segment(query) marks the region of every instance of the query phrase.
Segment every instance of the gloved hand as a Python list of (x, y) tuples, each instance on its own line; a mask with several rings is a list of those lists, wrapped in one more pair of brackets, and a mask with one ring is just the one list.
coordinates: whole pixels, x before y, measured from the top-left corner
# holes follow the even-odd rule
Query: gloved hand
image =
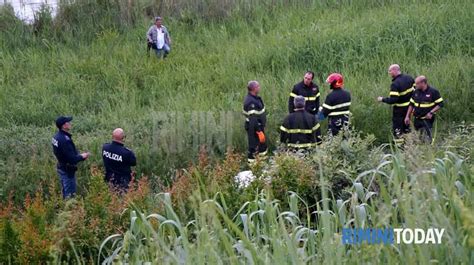
[(260, 143), (262, 144), (265, 143), (266, 139), (265, 135), (263, 131), (257, 131), (256, 133)]

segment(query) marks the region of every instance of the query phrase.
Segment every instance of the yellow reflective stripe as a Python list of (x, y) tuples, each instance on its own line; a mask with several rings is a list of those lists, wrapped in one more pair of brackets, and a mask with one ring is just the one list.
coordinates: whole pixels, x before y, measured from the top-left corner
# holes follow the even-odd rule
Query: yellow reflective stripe
[(422, 108), (426, 108), (431, 107), (435, 105), (434, 101), (433, 103), (419, 104), (417, 106)]
[(413, 87), (409, 88), (402, 92), (390, 91), (389, 95), (392, 96), (403, 96), (408, 94), (414, 91)]
[(411, 103), (409, 102), (406, 102), (402, 103), (395, 103), (394, 106), (401, 107), (405, 107), (409, 105)]
[(258, 154), (259, 157), (263, 157), (267, 155), (268, 151), (267, 149), (266, 151), (259, 153)]
[(346, 115), (350, 114), (350, 111), (340, 111), (338, 112), (333, 112), (329, 113), (328, 117), (329, 116), (334, 116), (343, 115), (348, 114)]
[(242, 111), (244, 115), (253, 115), (251, 114), (259, 115), (264, 113), (265, 112), (265, 108), (263, 108), (263, 109), (259, 111), (255, 110), (251, 110), (247, 112), (244, 110)]
[(280, 130), (286, 132), (290, 134), (295, 134), (299, 133), (306, 134), (310, 134), (312, 133), (320, 127), (320, 125), (318, 124), (311, 129), (289, 129), (283, 126), (280, 126)]
[(434, 106), (435, 104), (434, 102), (430, 103), (418, 103), (416, 102), (412, 99), (409, 101), (414, 104), (415, 107), (424, 108), (428, 108)]
[(398, 139), (394, 139), (394, 143), (397, 144), (402, 144), (406, 141), (402, 138)]
[(443, 102), (443, 98), (440, 98), (434, 101), (435, 102), (427, 103), (417, 103), (413, 98), (409, 100), (411, 101), (410, 102), (414, 104), (416, 106), (414, 107), (424, 108), (428, 108), (434, 106), (436, 104)]
[(316, 131), (320, 126), (320, 125), (318, 122), (312, 129), (312, 131)]
[(400, 96), (402, 96), (410, 93), (414, 91), (414, 88), (412, 87), (410, 88), (408, 88), (408, 89), (404, 91), (399, 93)]
[[(318, 94), (316, 96), (312, 97), (304, 97), (306, 101), (315, 101), (319, 96), (320, 98), (320, 94), (318, 91)], [(290, 97), (295, 97), (300, 96), (294, 93), (290, 93)]]
[(351, 104), (351, 102), (345, 102), (347, 103), (343, 103), (336, 105), (332, 106), (328, 105), (325, 103), (323, 105), (324, 108), (331, 109), (331, 110), (334, 109), (350, 106)]
[(318, 145), (315, 143), (310, 143), (300, 144), (288, 143), (287, 146), (289, 147), (302, 148), (315, 147)]

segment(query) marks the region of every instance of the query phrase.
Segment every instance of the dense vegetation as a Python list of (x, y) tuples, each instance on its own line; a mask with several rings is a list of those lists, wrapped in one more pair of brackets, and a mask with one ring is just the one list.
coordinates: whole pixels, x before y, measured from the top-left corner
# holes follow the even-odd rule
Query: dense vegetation
[[(470, 1), (323, 1), (184, 1), (90, 1), (61, 6), (57, 17), (53, 19), (44, 8), (31, 26), (16, 19), (8, 7), (0, 7), (0, 201), (0, 263), (27, 263), (71, 261), (94, 262), (108, 257), (131, 261), (173, 262), (189, 261), (274, 263), (370, 260), (375, 259), (390, 263), (425, 261), (471, 263), (474, 234), (472, 210), (473, 84), (474, 4)], [(308, 68), (314, 70), (324, 98), (329, 89), (322, 83), (328, 73), (336, 71), (345, 74), (347, 87), (353, 95), (353, 124), (356, 131), (348, 140), (327, 141), (314, 155), (302, 159), (276, 152), (270, 161), (257, 164), (252, 170), (257, 178), (249, 188), (239, 189), (232, 178), (246, 167), (242, 159), (246, 146), (240, 111), (247, 81), (255, 78), (262, 83), (262, 94), (270, 114), (268, 132), (273, 151), (277, 148), (278, 127), (285, 114), (289, 90)], [(403, 150), (393, 150), (385, 144), (390, 140), (390, 108), (375, 102), (376, 95), (387, 95), (390, 81), (386, 71), (390, 63), (400, 63), (404, 71), (414, 75), (425, 74), (447, 102), (436, 124), (435, 146), (419, 146), (414, 140)], [(446, 244), (439, 246), (364, 246), (346, 247), (339, 244), (340, 227), (351, 224), (370, 226), (446, 227)], [(53, 120), (60, 114), (73, 114), (75, 143), (80, 149), (92, 151), (94, 157), (79, 167), (78, 178), (81, 196), (65, 203), (61, 201), (50, 142), (54, 129)], [(125, 128), (128, 144), (137, 154), (139, 182), (125, 199), (110, 193), (102, 181), (100, 149), (115, 127)], [(167, 60), (159, 61), (147, 55), (144, 34), (156, 13), (162, 14), (173, 38), (173, 52)]]
[[(473, 126), (459, 128), (435, 148), (421, 144), (411, 138), (403, 150), (387, 151), (386, 146), (373, 147), (374, 136), (363, 138), (354, 132), (347, 141), (339, 137), (324, 143), (313, 155), (302, 157), (292, 154), (280, 153), (267, 162), (261, 161), (252, 168), (256, 178), (248, 187), (240, 187), (233, 179), (241, 169), (242, 156), (229, 150), (222, 162), (212, 162), (203, 149), (196, 163), (178, 172), (178, 177), (171, 187), (158, 194), (151, 191), (148, 179), (142, 178), (124, 198), (110, 192), (96, 168), (91, 169), (87, 195), (63, 203), (53, 178), (49, 180), (50, 194), (45, 196), (42, 190), (27, 198), (21, 207), (13, 205), (11, 201), (0, 209), (0, 262), (30, 264), (49, 262), (95, 263), (105, 261), (117, 264), (151, 262), (155, 264), (220, 264), (224, 263), (273, 264), (295, 264), (331, 262), (378, 261), (389, 264), (427, 262), (471, 264), (473, 255), (474, 233), (472, 161), (474, 147)], [(341, 245), (341, 227), (375, 227), (442, 228), (446, 230), (441, 245)]]

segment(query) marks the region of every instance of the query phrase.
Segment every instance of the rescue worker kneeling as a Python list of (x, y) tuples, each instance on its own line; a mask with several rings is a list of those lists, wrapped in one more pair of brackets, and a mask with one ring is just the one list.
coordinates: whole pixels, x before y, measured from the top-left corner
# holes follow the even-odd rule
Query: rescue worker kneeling
[(317, 136), (317, 132), (320, 126), (316, 118), (316, 116), (310, 113), (305, 110), (305, 98), (301, 96), (295, 96), (294, 101), (295, 111), (287, 116), (280, 127), (281, 134), (280, 135), (280, 141), (290, 149), (299, 150), (309, 150), (314, 147), (320, 142)]
[(130, 181), (132, 180), (132, 174), (131, 167), (136, 165), (136, 158), (134, 153), (129, 149), (124, 146), (125, 135), (123, 129), (119, 128), (114, 130), (112, 135), (113, 141), (103, 145), (102, 154), (105, 170), (105, 181), (109, 183), (115, 191), (124, 192), (128, 190)]
[(265, 107), (262, 98), (258, 96), (260, 89), (260, 84), (256, 81), (250, 81), (247, 86), (248, 93), (244, 100), (243, 109), (243, 113), (246, 118), (245, 125), (245, 130), (247, 131), (248, 141), (248, 162), (252, 164), (255, 160), (256, 155), (262, 158), (266, 157), (267, 151), (267, 147), (265, 133), (264, 133), (266, 122), (266, 118)]

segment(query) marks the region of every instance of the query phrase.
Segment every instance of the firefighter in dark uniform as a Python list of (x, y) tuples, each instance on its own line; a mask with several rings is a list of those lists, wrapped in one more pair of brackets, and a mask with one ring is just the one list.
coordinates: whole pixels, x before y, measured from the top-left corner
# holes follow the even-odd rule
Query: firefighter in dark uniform
[(124, 146), (125, 135), (123, 129), (118, 128), (113, 131), (112, 138), (112, 142), (104, 144), (102, 150), (102, 154), (105, 171), (105, 179), (111, 186), (115, 190), (121, 192), (125, 192), (129, 189), (129, 184), (132, 179), (132, 172), (131, 167), (136, 165), (136, 158), (134, 152)]
[(344, 89), (343, 77), (340, 73), (334, 73), (329, 75), (326, 81), (330, 85), (331, 91), (326, 98), (321, 110), (318, 114), (318, 118), (320, 121), (326, 119), (324, 118), (329, 117), (328, 125), (330, 134), (333, 136), (337, 135), (341, 129), (348, 128), (349, 124), (349, 120), (351, 100), (351, 96), (349, 92)]
[[(313, 115), (317, 114), (320, 106), (320, 93), (318, 85), (313, 82), (314, 76), (314, 72), (310, 71), (307, 71), (304, 76), (304, 79), (293, 87), (292, 91), (289, 96), (288, 105), (289, 113), (295, 112), (295, 108), (294, 101), (295, 97), (300, 96), (304, 97), (305, 101), (305, 110)], [(321, 133), (319, 127), (316, 132), (318, 144), (321, 142)]]
[(376, 99), (380, 102), (384, 102), (393, 106), (392, 125), (394, 140), (395, 144), (401, 144), (405, 141), (401, 136), (410, 132), (410, 126), (405, 124), (404, 120), (406, 116), (411, 97), (414, 90), (414, 80), (411, 76), (407, 75), (401, 73), (400, 66), (396, 64), (394, 64), (389, 67), (388, 73), (392, 76), (392, 83), (390, 87), (390, 92), (389, 97), (382, 97), (380, 96)]
[(86, 152), (79, 154), (72, 139), (72, 135), (70, 134), (72, 117), (60, 116), (55, 121), (58, 131), (53, 137), (52, 140), (53, 152), (58, 161), (57, 166), (57, 170), (61, 183), (63, 199), (66, 199), (75, 196), (77, 187), (75, 173), (77, 170), (77, 164), (82, 161), (86, 160), (90, 155), (90, 153)]
[(248, 141), (248, 162), (252, 164), (255, 160), (256, 156), (263, 158), (267, 155), (267, 147), (265, 133), (266, 118), (265, 107), (262, 99), (258, 95), (260, 91), (260, 84), (256, 81), (250, 81), (247, 86), (248, 90), (248, 93), (244, 100), (243, 109), (243, 113), (246, 118), (245, 125), (245, 130), (247, 131)]
[(412, 113), (414, 117), (414, 124), (415, 130), (420, 131), (423, 141), (431, 143), (433, 142), (432, 130), (436, 112), (442, 108), (444, 103), (439, 91), (429, 85), (425, 76), (418, 76), (415, 80), (416, 89), (410, 100), (409, 108), (405, 118), (405, 124), (409, 126)]
[(284, 119), (283, 123), (280, 127), (280, 142), (286, 145), (288, 148), (298, 150), (311, 150), (311, 148), (315, 147), (317, 142), (317, 133), (316, 133), (320, 126), (315, 115), (310, 113), (305, 110), (305, 98), (301, 96), (296, 96), (294, 99), (295, 112), (291, 113)]

